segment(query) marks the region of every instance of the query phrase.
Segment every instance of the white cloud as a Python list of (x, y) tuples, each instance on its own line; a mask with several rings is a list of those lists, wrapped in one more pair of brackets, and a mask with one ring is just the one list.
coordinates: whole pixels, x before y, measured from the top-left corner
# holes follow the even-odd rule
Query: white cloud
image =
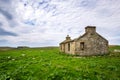
[[(41, 1), (35, 0), (30, 0), (32, 1), (26, 0), (20, 0), (22, 1), (15, 0), (17, 1), (12, 1), (10, 5), (12, 9), (8, 10), (13, 16), (13, 19), (10, 21), (6, 20), (3, 15), (0, 15), (0, 16), (3, 20), (2, 23), (4, 23), (4, 26), (1, 27), (12, 32), (16, 33), (20, 36), (2, 36), (1, 39), (3, 39), (7, 40), (11, 43), (13, 43), (17, 45), (21, 45), (39, 46), (58, 45), (59, 43), (60, 42), (64, 40), (67, 34), (68, 34), (73, 38), (75, 38), (83, 34), (84, 32), (84, 27), (86, 27), (88, 25), (92, 25), (97, 26), (97, 32), (99, 33), (109, 40), (110, 44), (120, 44), (118, 41), (119, 40), (120, 40), (119, 36), (120, 32), (118, 31), (120, 27), (120, 9), (119, 0), (114, 1), (114, 0), (109, 1), (107, 0), (50, 0), (39, 0)], [(16, 24), (15, 27), (11, 27), (9, 23)], [(4, 5), (1, 6), (3, 6), (7, 9), (5, 2)], [(24, 44), (21, 43), (23, 42)], [(7, 26), (6, 24), (7, 22)]]

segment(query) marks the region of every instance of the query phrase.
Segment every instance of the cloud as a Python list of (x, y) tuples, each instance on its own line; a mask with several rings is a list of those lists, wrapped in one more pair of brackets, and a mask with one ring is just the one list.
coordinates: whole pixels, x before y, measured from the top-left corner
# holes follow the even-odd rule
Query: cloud
[(0, 13), (4, 15), (8, 20), (11, 20), (13, 18), (11, 14), (8, 12), (1, 9), (0, 8)]
[(11, 1), (9, 0), (0, 0), (5, 3), (9, 3)]
[(1, 28), (0, 29), (0, 36), (17, 36), (17, 34), (7, 31)]
[(7, 43), (7, 40), (1, 39), (0, 40), (0, 44), (4, 44)]
[[(64, 40), (67, 34), (69, 34), (72, 38), (72, 39), (77, 37), (83, 34), (84, 32), (84, 27), (89, 26), (87, 25), (92, 25), (97, 27), (97, 32), (107, 39), (108, 39), (110, 44), (120, 44), (118, 41), (120, 40), (119, 36), (120, 34), (119, 30), (120, 26), (120, 4), (119, 6), (120, 1), (119, 0), (113, 1), (115, 0), (13, 0), (15, 1), (9, 0), (0, 0), (0, 19), (1, 17), (0, 24), (0, 29), (3, 35), (2, 35), (1, 39), (6, 40), (8, 41), (8, 45), (13, 44), (14, 44), (14, 46), (20, 45), (39, 46), (48, 46), (56, 45), (58, 46), (60, 42)], [(17, 36), (13, 35), (15, 34), (19, 35)], [(9, 34), (10, 32), (11, 36), (7, 34)]]
[(78, 7), (82, 7), (86, 9), (92, 9), (96, 7), (98, 2), (100, 1), (96, 0), (75, 0), (75, 6)]
[(0, 26), (2, 26), (3, 25), (0, 21)]

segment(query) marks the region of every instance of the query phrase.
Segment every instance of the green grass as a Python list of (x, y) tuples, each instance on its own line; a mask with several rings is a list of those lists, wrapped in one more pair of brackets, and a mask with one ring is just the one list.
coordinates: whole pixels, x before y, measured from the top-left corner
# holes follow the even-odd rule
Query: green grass
[(120, 80), (120, 54), (118, 51), (117, 53), (113, 52), (115, 48), (116, 49), (120, 49), (120, 46), (114, 46), (110, 47), (110, 53), (109, 55), (101, 56), (84, 57), (80, 57), (76, 56), (68, 55), (61, 53), (60, 53), (58, 48), (33, 48), (19, 49), (1, 50), (0, 53), (0, 80)]

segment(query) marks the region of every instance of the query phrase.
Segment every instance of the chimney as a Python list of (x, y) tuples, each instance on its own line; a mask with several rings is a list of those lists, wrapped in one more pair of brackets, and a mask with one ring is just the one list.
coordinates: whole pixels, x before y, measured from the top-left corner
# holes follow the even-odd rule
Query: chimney
[(72, 39), (68, 36), (70, 35), (67, 35), (66, 40), (70, 40)]
[(96, 26), (88, 26), (86, 27), (85, 28), (85, 32), (87, 33), (91, 33), (89, 34), (94, 33), (96, 32)]

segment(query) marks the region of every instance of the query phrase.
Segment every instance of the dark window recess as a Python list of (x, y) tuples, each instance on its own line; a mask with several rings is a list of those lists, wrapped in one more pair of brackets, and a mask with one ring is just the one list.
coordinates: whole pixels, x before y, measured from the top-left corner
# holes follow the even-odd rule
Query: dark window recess
[(84, 50), (84, 42), (80, 42), (80, 49), (83, 50)]
[(70, 43), (68, 43), (68, 51), (70, 51)]
[(61, 46), (61, 51), (62, 49), (62, 44)]

